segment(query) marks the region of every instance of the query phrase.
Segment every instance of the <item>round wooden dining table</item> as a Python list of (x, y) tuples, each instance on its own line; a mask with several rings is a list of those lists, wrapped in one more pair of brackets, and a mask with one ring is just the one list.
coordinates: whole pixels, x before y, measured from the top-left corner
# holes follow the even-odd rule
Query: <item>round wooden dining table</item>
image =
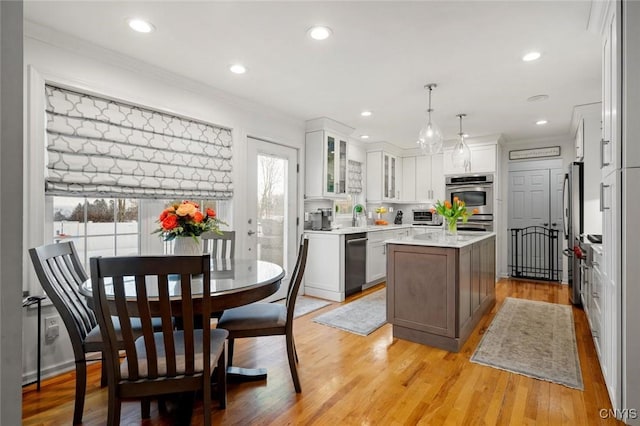
[[(211, 259), (211, 311), (219, 311), (248, 304), (264, 299), (278, 290), (285, 275), (283, 268), (276, 264), (266, 261), (251, 259)], [(133, 278), (129, 281), (125, 280), (125, 294), (135, 301), (135, 284)], [(90, 300), (92, 296), (91, 280), (89, 279), (81, 285), (80, 292)], [(177, 301), (181, 299), (180, 290), (180, 284), (170, 287), (170, 296)], [(113, 286), (105, 278), (105, 291), (108, 296), (113, 294)], [(197, 286), (193, 286), (192, 295), (195, 303), (198, 298)], [(150, 286), (149, 299), (153, 300), (153, 290)]]

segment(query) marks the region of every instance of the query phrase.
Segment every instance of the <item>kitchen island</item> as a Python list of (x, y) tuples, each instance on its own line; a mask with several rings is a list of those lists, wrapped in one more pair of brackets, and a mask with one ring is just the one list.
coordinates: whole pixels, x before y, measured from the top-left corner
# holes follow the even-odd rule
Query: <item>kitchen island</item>
[(456, 236), (445, 235), (444, 231), (435, 231), (411, 237), (387, 240), (387, 321), (392, 324), (394, 337), (432, 346), (454, 352), (458, 352), (482, 317), (495, 303), (495, 233), (461, 233)]

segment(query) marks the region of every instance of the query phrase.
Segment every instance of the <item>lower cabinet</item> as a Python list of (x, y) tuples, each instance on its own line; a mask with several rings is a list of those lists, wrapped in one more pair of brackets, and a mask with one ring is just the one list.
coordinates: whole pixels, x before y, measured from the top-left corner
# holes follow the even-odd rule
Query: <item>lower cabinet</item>
[(393, 325), (393, 336), (451, 351), (458, 352), (482, 317), (495, 304), (495, 238), (494, 236), (462, 248), (397, 244), (389, 244), (387, 262), (388, 271), (387, 282), (387, 321)]
[(402, 238), (411, 235), (413, 229), (409, 228), (403, 228), (401, 229), (372, 231), (367, 233), (368, 242), (367, 247), (366, 280), (366, 284), (374, 284), (386, 280), (386, 247), (385, 240), (396, 238)]
[(344, 300), (344, 235), (327, 233), (323, 234), (319, 233), (306, 233), (309, 240), (309, 247), (304, 276), (304, 289), (305, 294), (312, 296), (340, 302)]

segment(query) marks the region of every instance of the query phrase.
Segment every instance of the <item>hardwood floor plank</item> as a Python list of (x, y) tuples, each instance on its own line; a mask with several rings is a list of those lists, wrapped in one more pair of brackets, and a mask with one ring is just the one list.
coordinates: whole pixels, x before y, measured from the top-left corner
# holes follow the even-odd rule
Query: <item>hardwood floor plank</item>
[[(569, 304), (567, 286), (523, 281), (502, 280), (496, 287), (497, 305), (483, 318), (459, 353), (452, 353), (392, 337), (392, 326), (385, 325), (367, 337), (360, 336), (312, 322), (315, 316), (339, 306), (334, 304), (296, 319), (294, 333), (300, 362), (298, 366), (302, 389), (302, 394), (295, 394), (289, 370), (284, 339), (280, 336), (237, 340), (233, 364), (248, 367), (265, 367), (269, 370), (267, 382), (229, 384), (227, 409), (221, 410), (213, 402), (213, 424), (236, 425), (283, 425), (287, 424), (348, 425), (458, 424), (463, 425), (560, 425), (599, 425), (622, 424), (612, 419), (599, 419), (598, 411), (611, 408), (584, 312), (579, 308), (573, 308), (578, 348), (585, 390), (581, 391), (469, 362), (470, 358), (506, 296)], [(32, 386), (23, 389), (23, 425), (68, 425), (72, 416), (76, 374), (69, 372), (44, 380), (40, 393)], [(107, 393), (100, 385), (100, 364), (89, 365), (84, 420), (86, 425), (105, 424)], [(123, 403), (122, 424), (169, 425), (172, 417), (160, 413), (155, 402), (151, 405), (151, 419), (141, 420), (139, 402)], [(202, 406), (196, 403), (193, 425), (202, 424)], [(352, 301), (376, 290), (379, 286), (347, 300)]]

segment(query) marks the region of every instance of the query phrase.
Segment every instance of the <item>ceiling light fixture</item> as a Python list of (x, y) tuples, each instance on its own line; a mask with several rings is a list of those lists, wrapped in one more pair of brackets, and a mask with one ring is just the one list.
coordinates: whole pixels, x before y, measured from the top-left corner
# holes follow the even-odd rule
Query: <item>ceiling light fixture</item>
[(360, 138), (363, 139), (369, 139), (369, 135), (363, 134), (365, 135), (361, 135)]
[(332, 35), (332, 31), (329, 27), (323, 26), (317, 26), (310, 28), (308, 31), (309, 36), (315, 40), (321, 41), (326, 39), (330, 37)]
[(242, 74), (246, 73), (246, 67), (241, 64), (234, 64), (229, 67), (229, 69), (230, 71), (235, 74)]
[(150, 23), (142, 19), (136, 18), (132, 18), (127, 21), (130, 28), (135, 31), (141, 33), (149, 33), (155, 30), (155, 27)]
[(541, 120), (539, 120), (534, 124), (539, 125), (544, 125), (548, 123), (548, 121), (543, 119)]
[(524, 55), (522, 58), (523, 61), (528, 62), (534, 61), (540, 58), (541, 57), (541, 53), (536, 51), (532, 51)]
[(417, 143), (424, 154), (431, 154), (440, 152), (443, 144), (443, 138), (441, 133), (437, 126), (432, 121), (431, 113), (434, 111), (431, 106), (431, 96), (433, 88), (437, 87), (437, 84), (431, 83), (424, 86), (429, 92), (429, 99), (427, 113), (427, 121), (420, 131)]
[(459, 168), (464, 168), (465, 172), (468, 172), (470, 168), (470, 158), (471, 154), (470, 149), (468, 145), (465, 141), (465, 134), (462, 130), (462, 120), (467, 114), (459, 114), (455, 116), (459, 117), (459, 139), (454, 148), (452, 154), (452, 163), (454, 167)]
[(372, 112), (367, 110), (363, 111), (362, 111), (360, 115), (364, 117), (368, 117), (372, 115)]

